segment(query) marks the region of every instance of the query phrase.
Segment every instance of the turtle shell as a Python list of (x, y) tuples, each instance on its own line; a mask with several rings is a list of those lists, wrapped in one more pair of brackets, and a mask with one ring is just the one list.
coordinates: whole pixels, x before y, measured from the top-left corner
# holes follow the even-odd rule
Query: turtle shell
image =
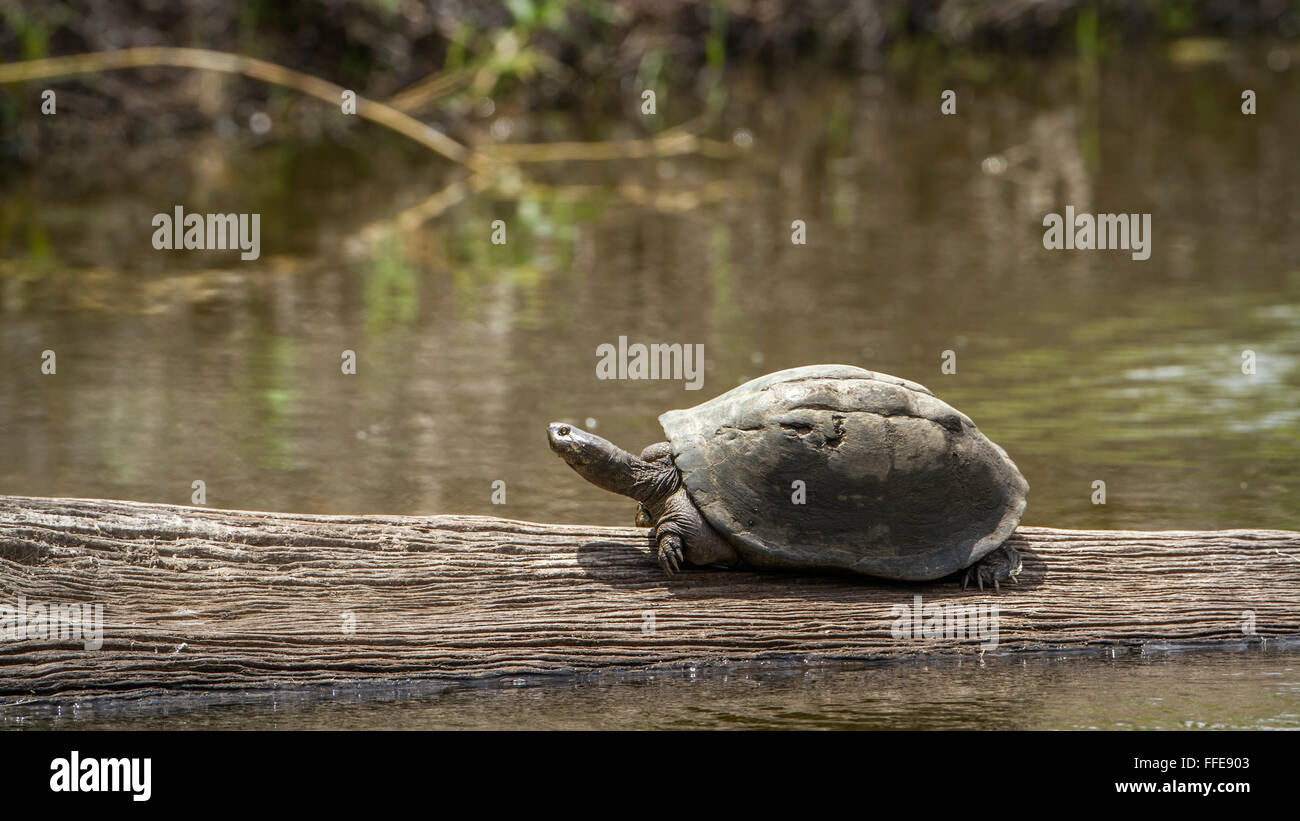
[[(1028, 484), (1003, 449), (984, 436), (970, 419), (915, 382), (850, 366), (820, 365), (785, 370), (757, 378), (694, 408), (666, 412), (659, 417), (688, 493), (707, 520), (733, 544), (748, 563), (770, 567), (843, 569), (898, 580), (932, 580), (965, 568), (999, 546), (1015, 529), (1025, 508)], [(799, 504), (799, 481), (803, 482), (803, 502)]]

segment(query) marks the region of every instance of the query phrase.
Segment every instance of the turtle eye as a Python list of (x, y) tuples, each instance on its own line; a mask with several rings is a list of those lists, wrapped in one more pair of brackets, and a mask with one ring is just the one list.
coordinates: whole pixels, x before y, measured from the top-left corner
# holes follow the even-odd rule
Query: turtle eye
[(571, 430), (569, 426), (561, 426), (558, 431), (558, 434), (562, 436), (566, 436), (570, 434), (570, 430)]

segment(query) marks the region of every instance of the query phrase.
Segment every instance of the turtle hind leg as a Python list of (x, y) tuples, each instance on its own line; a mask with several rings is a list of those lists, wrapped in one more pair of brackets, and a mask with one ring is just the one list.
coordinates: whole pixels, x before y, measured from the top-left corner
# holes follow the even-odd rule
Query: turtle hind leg
[(966, 590), (971, 581), (975, 581), (982, 593), (986, 584), (991, 584), (995, 592), (1000, 593), (1000, 581), (1016, 582), (1016, 578), (1022, 569), (1022, 562), (1018, 551), (1007, 543), (1002, 546), (988, 554), (965, 570), (962, 579), (962, 590)]

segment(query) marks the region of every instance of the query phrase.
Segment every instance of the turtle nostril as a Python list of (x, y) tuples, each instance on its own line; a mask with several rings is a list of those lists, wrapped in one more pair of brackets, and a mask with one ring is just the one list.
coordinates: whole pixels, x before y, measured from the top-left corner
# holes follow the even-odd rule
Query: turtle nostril
[(570, 426), (561, 426), (558, 430), (558, 435), (565, 436), (569, 435), (570, 431)]

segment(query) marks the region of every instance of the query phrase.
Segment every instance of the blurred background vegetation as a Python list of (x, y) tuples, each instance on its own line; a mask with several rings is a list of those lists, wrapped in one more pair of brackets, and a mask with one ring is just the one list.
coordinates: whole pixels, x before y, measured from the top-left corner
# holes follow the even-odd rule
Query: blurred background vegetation
[[(1257, 37), (1293, 38), (1300, 29), (1300, 5), (1293, 0), (1116, 2), (1077, 0), (527, 0), (426, 2), (399, 0), (120, 2), (51, 3), (46, 0), (8, 0), (0, 17), (0, 55), (5, 62), (145, 46), (181, 46), (231, 52), (287, 65), (400, 108), (471, 144), (497, 116), (530, 112), (534, 117), (497, 130), (496, 137), (536, 140), (563, 134), (594, 140), (678, 123), (700, 114), (693, 101), (665, 98), (658, 119), (636, 124), (633, 88), (689, 89), (716, 109), (725, 93), (726, 66), (758, 66), (770, 74), (813, 65), (845, 71), (900, 71), (941, 64), (978, 77), (997, 71), (999, 57), (1073, 54), (1086, 61), (1133, 47), (1174, 47), (1184, 60), (1220, 60), (1224, 38)], [(206, 129), (213, 118), (243, 120), (258, 107), (286, 117), (312, 118), (307, 133), (330, 129), (341, 140), (349, 127), (311, 102), (255, 81), (162, 69), (77, 78), (60, 84), (64, 95), (95, 122), (34, 139), (33, 125), (18, 116), (13, 92), (0, 95), (0, 156), (7, 162), (57, 161), (109, 141), (139, 141)], [(544, 115), (575, 111), (585, 114), (577, 128)]]

